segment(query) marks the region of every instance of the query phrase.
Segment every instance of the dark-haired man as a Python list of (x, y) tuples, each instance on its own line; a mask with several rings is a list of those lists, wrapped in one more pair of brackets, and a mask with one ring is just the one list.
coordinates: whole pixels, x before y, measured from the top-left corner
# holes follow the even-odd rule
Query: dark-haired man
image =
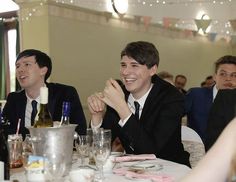
[(236, 77), (234, 76), (236, 73), (236, 56), (227, 55), (218, 59), (215, 63), (215, 73), (214, 75), (215, 85), (209, 88), (191, 88), (186, 95), (186, 109), (188, 126), (195, 130), (200, 136), (202, 139), (205, 144), (206, 138), (206, 132), (207, 122), (210, 110), (215, 97), (219, 89), (231, 89), (236, 87)]
[[(189, 154), (183, 148), (181, 141), (181, 120), (184, 110), (184, 101), (183, 96), (174, 86), (159, 78), (156, 74), (159, 62), (159, 54), (154, 45), (148, 42), (140, 41), (128, 43), (121, 53), (120, 70), (120, 74), (124, 87), (121, 88), (117, 82), (113, 79), (109, 79), (106, 83), (104, 91), (90, 96), (88, 99), (88, 104), (91, 115), (91, 124), (93, 128), (100, 127), (112, 129), (113, 140), (117, 137), (119, 138), (126, 152), (126, 153), (141, 154), (151, 153), (156, 155), (157, 157), (188, 165), (189, 165)], [(105, 111), (105, 105), (107, 105), (106, 112)]]
[(181, 93), (186, 94), (187, 92), (184, 88), (187, 82), (187, 80), (186, 76), (185, 76), (181, 74), (177, 75), (175, 78), (175, 82), (174, 83), (176, 87)]
[(34, 124), (34, 117), (32, 114), (33, 107), (32, 103), (36, 101), (36, 105), (35, 109), (38, 110), (40, 98), (39, 97), (40, 91), (40, 87), (47, 86), (49, 90), (49, 94), (48, 103), (49, 111), (54, 121), (60, 121), (62, 110), (62, 105), (63, 101), (67, 101), (71, 103), (71, 108), (70, 119), (71, 123), (78, 124), (78, 126), (76, 129), (78, 133), (83, 134), (86, 132), (86, 122), (78, 94), (74, 87), (60, 84), (56, 83), (47, 83), (46, 81), (49, 77), (51, 73), (52, 67), (52, 63), (50, 57), (46, 54), (38, 50), (28, 49), (21, 52), (17, 57), (15, 65), (16, 65), (16, 76), (19, 83), (22, 89), (17, 92), (13, 92), (8, 95), (6, 104), (3, 110), (3, 117), (8, 121), (10, 125), (6, 129), (8, 134), (12, 134), (16, 133), (17, 125), (19, 119), (21, 119), (20, 128), (20, 132), (23, 136), (29, 132), (27, 128)]

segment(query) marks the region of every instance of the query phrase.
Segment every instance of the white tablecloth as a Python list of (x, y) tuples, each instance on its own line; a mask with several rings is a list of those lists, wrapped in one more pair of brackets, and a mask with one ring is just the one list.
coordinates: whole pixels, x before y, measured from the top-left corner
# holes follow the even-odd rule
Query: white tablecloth
[[(144, 162), (155, 164), (162, 166), (160, 170), (159, 168), (155, 173), (159, 175), (165, 175), (173, 177), (174, 181), (175, 182), (177, 182), (191, 170), (190, 168), (184, 165), (183, 165), (169, 161), (160, 159), (156, 159), (156, 160), (149, 161), (151, 160), (143, 161), (142, 162), (142, 163), (146, 163)], [(110, 173), (105, 173), (105, 182), (129, 182), (134, 180), (136, 182), (150, 182), (150, 180), (145, 180), (129, 179), (125, 177)], [(11, 175), (11, 180), (17, 179), (20, 182), (24, 182), (28, 181), (26, 179), (25, 172), (21, 170), (21, 171), (14, 170), (14, 171)], [(122, 163), (116, 164), (115, 168), (123, 166), (130, 165), (131, 163), (129, 162), (127, 163)], [(74, 163), (72, 166), (72, 170), (78, 168), (78, 163)], [(66, 182), (70, 182), (69, 177), (70, 176), (66, 176), (64, 180)], [(138, 163), (136, 162), (138, 161), (134, 162), (132, 163)]]

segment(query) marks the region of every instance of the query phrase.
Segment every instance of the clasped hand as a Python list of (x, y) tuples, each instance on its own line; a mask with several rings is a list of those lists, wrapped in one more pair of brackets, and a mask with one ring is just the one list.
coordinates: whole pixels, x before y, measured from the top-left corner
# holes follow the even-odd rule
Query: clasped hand
[[(105, 105), (107, 105), (111, 107), (116, 110), (121, 117), (122, 119), (122, 115), (127, 115), (127, 109), (128, 109), (129, 114), (130, 112), (127, 105), (123, 91), (118, 83), (114, 79), (110, 79), (106, 81), (106, 84), (104, 89), (103, 92), (96, 93), (92, 95), (88, 98), (88, 105), (90, 112), (92, 115), (92, 121), (94, 117), (97, 120), (102, 119), (102, 116), (105, 110)], [(123, 111), (125, 111), (126, 109), (126, 112)]]

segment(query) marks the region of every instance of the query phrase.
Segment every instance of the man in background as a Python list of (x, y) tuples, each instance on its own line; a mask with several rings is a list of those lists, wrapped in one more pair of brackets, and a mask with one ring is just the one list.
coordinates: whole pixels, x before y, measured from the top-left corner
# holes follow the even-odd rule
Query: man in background
[[(16, 65), (16, 76), (22, 90), (15, 92), (10, 93), (7, 98), (7, 101), (3, 110), (2, 116), (9, 124), (6, 129), (6, 134), (14, 134), (16, 133), (18, 121), (21, 120), (20, 124), (19, 133), (23, 135), (23, 138), (29, 132), (27, 128), (34, 125), (35, 115), (32, 114), (33, 109), (39, 110), (40, 100), (40, 87), (47, 86), (49, 91), (48, 102), (48, 108), (51, 115), (53, 121), (60, 121), (62, 112), (62, 103), (65, 101), (70, 102), (71, 106), (70, 115), (70, 122), (74, 124), (78, 124), (78, 127), (76, 129), (78, 133), (82, 134), (86, 134), (86, 122), (83, 110), (80, 101), (78, 93), (74, 87), (57, 83), (50, 83), (46, 82), (50, 75), (52, 70), (52, 63), (50, 57), (46, 54), (38, 50), (28, 49), (21, 52), (17, 57), (15, 65)], [(35, 106), (32, 106), (34, 102)]]
[(187, 80), (186, 76), (180, 74), (175, 77), (175, 82), (174, 83), (176, 87), (181, 93), (186, 94), (187, 92), (184, 88), (187, 82)]
[(207, 76), (205, 80), (205, 87), (213, 87), (211, 86), (215, 85), (215, 81), (212, 75), (208, 76)]
[(162, 71), (157, 74), (161, 79), (162, 79), (168, 82), (173, 85), (174, 85), (174, 80), (173, 82), (174, 76), (173, 75), (166, 71)]
[(191, 88), (186, 95), (185, 100), (185, 106), (187, 117), (187, 122), (189, 127), (193, 129), (199, 134), (205, 144), (206, 138), (206, 132), (207, 122), (210, 110), (215, 97), (218, 91), (218, 90), (225, 89), (231, 89), (236, 87), (236, 78), (230, 75), (232, 75), (236, 74), (236, 57), (234, 56), (229, 55), (219, 58), (215, 63), (215, 73), (214, 75), (215, 85), (209, 88), (210, 87), (202, 88)]
[[(236, 116), (236, 89), (228, 90), (230, 89), (226, 89), (224, 90), (220, 90), (217, 95), (215, 99), (209, 114), (209, 116), (207, 128), (206, 149), (208, 151), (215, 142), (229, 122)], [(231, 75), (236, 81), (236, 73), (235, 73)]]

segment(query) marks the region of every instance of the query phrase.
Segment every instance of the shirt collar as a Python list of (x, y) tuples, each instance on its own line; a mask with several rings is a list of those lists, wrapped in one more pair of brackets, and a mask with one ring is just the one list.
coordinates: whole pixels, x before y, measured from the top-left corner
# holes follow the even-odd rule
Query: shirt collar
[(134, 101), (137, 101), (140, 105), (140, 110), (142, 110), (144, 106), (146, 100), (153, 86), (153, 85), (152, 83), (148, 91), (140, 98), (136, 100), (136, 98), (135, 100), (132, 94), (130, 94), (128, 98), (128, 102), (131, 107), (135, 108), (134, 103)]
[(213, 102), (217, 94), (218, 90), (216, 87), (216, 85), (214, 85), (213, 88)]
[(25, 91), (26, 98), (27, 96), (27, 101), (31, 103), (34, 99), (35, 101), (36, 99), (37, 103), (40, 103), (40, 96), (39, 96), (35, 99), (30, 98)]

